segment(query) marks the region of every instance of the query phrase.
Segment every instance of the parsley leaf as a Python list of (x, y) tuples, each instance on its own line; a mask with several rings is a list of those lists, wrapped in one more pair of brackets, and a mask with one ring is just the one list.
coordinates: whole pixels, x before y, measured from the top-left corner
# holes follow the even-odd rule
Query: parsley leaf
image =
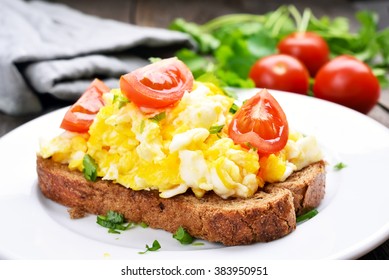
[(116, 104), (118, 107), (118, 109), (122, 108), (124, 106), (128, 103), (129, 103), (129, 101), (124, 95), (117, 93), (118, 94), (114, 94), (113, 99), (113, 104)]
[(239, 110), (239, 106), (234, 103), (233, 103), (230, 108), (229, 111), (230, 113), (234, 114)]
[(342, 162), (340, 162), (335, 165), (334, 166), (335, 171), (336, 170), (340, 170), (348, 166)]
[(222, 128), (223, 130), (224, 125), (223, 123), (223, 125), (219, 125), (211, 126), (209, 130), (210, 134), (217, 134), (217, 133), (221, 132)]
[(297, 217), (296, 218), (296, 223), (301, 223), (306, 221), (312, 218), (318, 214), (319, 213), (317, 209), (312, 209), (312, 210), (304, 214)]
[(161, 247), (160, 243), (156, 240), (155, 239), (151, 247), (150, 246), (146, 244), (146, 250), (141, 252), (137, 252), (140, 254), (144, 254), (148, 252), (149, 251), (156, 251), (160, 249)]
[(204, 57), (198, 54), (191, 50), (185, 48), (180, 50), (176, 53), (177, 58), (186, 62), (184, 63), (188, 66), (192, 73), (195, 79), (201, 81), (202, 78), (204, 74), (212, 74), (207, 70), (212, 70), (214, 67), (213, 62), (210, 58)]
[(148, 61), (149, 60), (152, 64), (153, 63), (161, 61), (161, 58), (159, 57), (149, 57)]
[(202, 242), (195, 242), (191, 244), (193, 245), (191, 246), (203, 246), (206, 244)]
[(117, 212), (113, 211), (108, 211), (106, 216), (108, 221), (109, 221), (116, 224), (120, 224), (124, 223), (124, 216), (121, 214)]
[(143, 119), (140, 124), (140, 133), (143, 133), (145, 126), (145, 122)]
[(128, 229), (134, 225), (133, 223), (127, 223), (125, 220), (123, 215), (114, 211), (108, 211), (105, 217), (101, 215), (97, 216), (97, 220), (96, 223), (103, 227), (108, 228), (108, 233), (120, 234), (120, 231), (123, 231)]
[(90, 181), (96, 181), (97, 177), (97, 165), (93, 158), (90, 155), (86, 154), (85, 153), (83, 160), (83, 167), (84, 165), (83, 173), (85, 178)]
[(147, 223), (146, 225), (146, 223), (142, 221), (139, 225), (143, 228), (148, 228), (149, 227)]
[(166, 112), (164, 111), (160, 113), (151, 118), (149, 118), (150, 120), (155, 122), (158, 123), (162, 120), (166, 118)]
[(173, 234), (173, 238), (177, 239), (181, 244), (191, 244), (193, 241), (193, 237), (181, 226), (180, 226), (177, 231)]

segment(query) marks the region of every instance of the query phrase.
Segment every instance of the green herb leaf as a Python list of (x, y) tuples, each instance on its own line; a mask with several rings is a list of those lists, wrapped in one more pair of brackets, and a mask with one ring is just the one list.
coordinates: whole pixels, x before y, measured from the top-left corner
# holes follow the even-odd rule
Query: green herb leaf
[(223, 125), (219, 125), (211, 126), (209, 130), (210, 134), (218, 134), (223, 129), (224, 125), (223, 123)]
[(116, 93), (115, 95), (114, 93), (113, 100), (113, 104), (117, 105), (118, 109), (122, 108), (124, 106), (128, 103), (129, 103), (129, 100), (122, 94)]
[(198, 81), (206, 83), (211, 83), (220, 88), (224, 87), (226, 84), (215, 75), (215, 73), (210, 72), (206, 72), (197, 78), (197, 82)]
[(116, 229), (109, 228), (108, 233), (116, 234), (120, 234), (120, 231), (114, 230)]
[(161, 247), (160, 243), (156, 240), (154, 240), (154, 241), (151, 247), (149, 247), (146, 243), (146, 250), (141, 252), (137, 252), (140, 254), (144, 254), (149, 251), (156, 251), (160, 249)]
[(185, 48), (180, 50), (174, 55), (178, 56), (176, 57), (185, 63), (191, 71), (195, 79), (199, 80), (201, 76), (205, 74), (206, 73), (211, 73), (207, 71), (212, 71), (214, 68), (214, 64), (213, 60), (207, 57), (200, 55), (193, 51)]
[(140, 124), (140, 133), (143, 133), (145, 126), (145, 122), (143, 118)]
[(177, 231), (173, 234), (173, 238), (177, 239), (181, 244), (191, 244), (193, 242), (193, 238), (184, 228), (180, 226)]
[(229, 111), (230, 113), (234, 114), (239, 110), (239, 106), (234, 103), (233, 103), (230, 108)]
[(195, 242), (191, 244), (193, 245), (191, 246), (203, 246), (206, 244), (202, 242)]
[(106, 216), (107, 220), (111, 222), (116, 224), (120, 224), (124, 223), (124, 216), (121, 214), (117, 212), (113, 211), (108, 211)]
[(342, 162), (340, 162), (335, 165), (334, 166), (335, 171), (336, 170), (340, 170), (348, 166)]
[(312, 218), (318, 214), (319, 213), (317, 209), (312, 209), (312, 210), (304, 214), (297, 217), (296, 218), (296, 223), (301, 223), (306, 221)]
[(153, 63), (161, 61), (161, 58), (157, 57), (149, 57), (148, 61), (149, 60), (152, 64)]
[(217, 17), (201, 25), (178, 19), (173, 22), (169, 28), (189, 34), (198, 45), (197, 50), (179, 50), (177, 56), (184, 61), (193, 72), (196, 79), (204, 74), (212, 73), (227, 86), (242, 88), (253, 88), (255, 83), (247, 77), (253, 62), (262, 57), (277, 52), (276, 45), (285, 36), (300, 29), (314, 32), (323, 37), (328, 43), (332, 57), (344, 54), (352, 55), (368, 64), (372, 69), (379, 68), (384, 69), (384, 73), (380, 72), (378, 78), (382, 88), (389, 86), (388, 74), (389, 64), (389, 28), (378, 30), (378, 14), (368, 11), (359, 11), (354, 15), (360, 25), (356, 33), (350, 29), (349, 19), (345, 17), (330, 18), (326, 15), (318, 18), (308, 9), (304, 9), (302, 15), (294, 5), (287, 5), (262, 15), (242, 14), (233, 14)]
[(97, 216), (97, 220), (96, 223), (103, 227), (108, 228), (108, 233), (111, 233), (120, 234), (119, 230), (122, 231), (126, 230), (133, 226), (134, 224), (130, 222), (131, 223), (126, 222), (123, 215), (119, 213), (112, 211), (108, 211), (106, 216), (102, 216), (102, 215)]
[(146, 223), (142, 221), (139, 225), (143, 228), (148, 228), (149, 227), (147, 223), (146, 225)]
[(193, 39), (197, 42), (199, 49), (200, 53), (207, 53), (215, 49), (219, 46), (220, 43), (212, 34), (205, 32), (202, 31), (200, 26), (194, 23), (188, 22), (181, 18), (179, 18), (175, 20), (170, 24), (169, 29), (175, 30), (177, 31), (184, 32), (191, 35)]
[(151, 118), (149, 118), (150, 120), (155, 122), (158, 123), (162, 120), (166, 118), (166, 112), (164, 112), (166, 111), (162, 112), (158, 114)]
[(93, 158), (90, 155), (86, 154), (85, 154), (83, 158), (83, 168), (84, 166), (83, 173), (85, 178), (90, 181), (96, 181), (97, 177), (97, 165)]

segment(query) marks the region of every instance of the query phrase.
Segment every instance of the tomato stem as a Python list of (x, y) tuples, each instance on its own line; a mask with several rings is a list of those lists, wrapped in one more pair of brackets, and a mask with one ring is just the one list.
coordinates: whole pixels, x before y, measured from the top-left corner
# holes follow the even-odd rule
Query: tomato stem
[(289, 11), (285, 8), (287, 7), (282, 6), (274, 12), (270, 14), (266, 21), (264, 25), (265, 27), (266, 28), (271, 30), (274, 25), (283, 17), (285, 17), (285, 14)]
[(296, 28), (297, 27), (301, 26), (302, 18), (300, 13), (294, 5), (290, 5), (288, 8), (289, 12), (293, 18), (296, 24)]
[(235, 24), (239, 23), (248, 22), (258, 22), (262, 23), (265, 21), (265, 17), (261, 15), (243, 14), (235, 14), (231, 15), (228, 15), (220, 16), (216, 18), (209, 21), (201, 26), (201, 30), (206, 33), (211, 33), (218, 29), (227, 25)]
[(304, 10), (301, 22), (299, 28), (298, 26), (298, 31), (301, 32), (306, 32), (308, 27), (309, 22), (312, 14), (311, 10), (307, 8), (307, 9)]
[(288, 16), (284, 16), (280, 18), (275, 24), (271, 32), (273, 37), (277, 37), (279, 34), (281, 30), (285, 23), (289, 18)]
[(311, 19), (312, 15), (312, 13), (310, 9), (308, 8), (304, 9), (303, 14), (302, 16), (295, 6), (291, 5), (290, 5), (288, 11), (289, 9), (289, 12), (295, 21), (296, 25), (297, 31), (302, 33), (307, 31), (310, 19)]

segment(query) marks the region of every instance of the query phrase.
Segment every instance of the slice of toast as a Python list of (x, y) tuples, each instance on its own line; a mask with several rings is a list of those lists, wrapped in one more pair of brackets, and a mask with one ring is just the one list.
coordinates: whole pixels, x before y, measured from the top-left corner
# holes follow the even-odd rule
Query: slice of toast
[(38, 183), (43, 194), (49, 199), (71, 208), (71, 216), (78, 217), (86, 213), (105, 215), (110, 210), (122, 213), (127, 220), (135, 222), (144, 222), (152, 228), (163, 229), (173, 233), (182, 225), (192, 236), (213, 242), (219, 242), (225, 245), (240, 245), (275, 240), (288, 234), (296, 228), (296, 214), (303, 213), (317, 206), (324, 196), (325, 182), (325, 167), (324, 162), (317, 162), (292, 175), (286, 182), (268, 185), (252, 197), (247, 199), (238, 198), (225, 200), (210, 192), (199, 200), (190, 192), (170, 198), (161, 198), (157, 191), (134, 191), (112, 182), (99, 179), (95, 182), (86, 181), (81, 172), (71, 171), (65, 165), (57, 163), (50, 159), (44, 159), (38, 156), (37, 163)]

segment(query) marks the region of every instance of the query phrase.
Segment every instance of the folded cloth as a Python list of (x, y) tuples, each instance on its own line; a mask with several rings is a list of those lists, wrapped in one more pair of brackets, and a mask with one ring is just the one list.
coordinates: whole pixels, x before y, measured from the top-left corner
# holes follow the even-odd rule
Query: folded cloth
[(61, 4), (56, 4), (37, 1), (26, 2), (19, 0), (0, 0), (0, 83), (2, 87), (0, 94), (0, 111), (14, 115), (40, 112), (42, 107), (38, 94), (49, 94), (57, 98), (65, 100), (75, 100), (87, 87), (94, 77), (99, 77), (111, 87), (117, 87), (119, 76), (149, 63), (144, 55), (139, 57), (139, 50), (149, 50), (148, 54), (152, 55), (165, 48), (194, 47), (193, 41), (185, 34), (160, 28), (143, 27), (87, 15)]

